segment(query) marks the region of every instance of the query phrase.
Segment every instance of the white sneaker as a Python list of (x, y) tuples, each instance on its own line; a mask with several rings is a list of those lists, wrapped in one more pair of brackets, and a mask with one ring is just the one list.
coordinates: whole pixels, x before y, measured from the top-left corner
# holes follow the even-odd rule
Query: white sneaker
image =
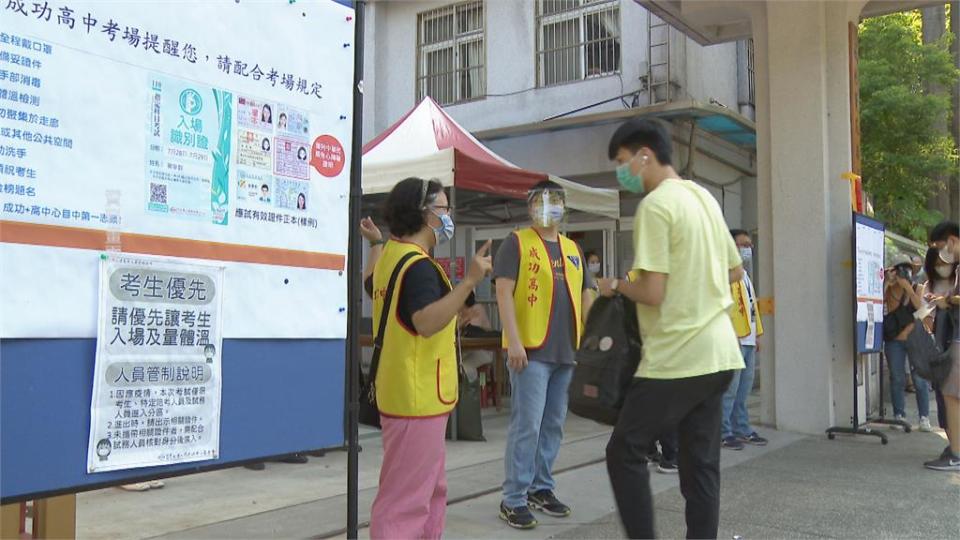
[(929, 432), (933, 431), (933, 428), (928, 417), (922, 416), (921, 415), (919, 425), (919, 430), (922, 432)]
[(148, 482), (150, 489), (159, 489), (164, 488), (165, 484), (163, 480), (154, 480), (149, 482)]

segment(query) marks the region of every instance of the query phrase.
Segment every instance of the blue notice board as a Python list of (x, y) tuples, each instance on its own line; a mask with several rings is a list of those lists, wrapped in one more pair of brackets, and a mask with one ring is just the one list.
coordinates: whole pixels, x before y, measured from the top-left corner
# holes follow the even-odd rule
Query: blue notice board
[(883, 290), (884, 264), (884, 239), (885, 227), (883, 223), (861, 214), (854, 213), (853, 218), (854, 310), (856, 329), (856, 353), (861, 354), (880, 353), (883, 345)]
[(345, 447), (344, 412), (345, 340), (223, 340), (220, 458), (216, 460), (88, 474), (86, 464), (96, 339), (5, 339), (0, 342), (0, 471), (0, 492), (3, 504), (24, 500), (218, 468), (262, 458), (316, 449)]

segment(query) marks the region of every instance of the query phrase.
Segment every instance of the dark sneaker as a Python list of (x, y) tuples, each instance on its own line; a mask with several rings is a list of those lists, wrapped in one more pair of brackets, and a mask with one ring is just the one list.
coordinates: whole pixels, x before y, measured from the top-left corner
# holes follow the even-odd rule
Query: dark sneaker
[(738, 437), (739, 441), (745, 444), (749, 444), (759, 446), (764, 446), (768, 444), (768, 440), (764, 438), (759, 436), (755, 431), (748, 436), (744, 437)]
[(534, 493), (528, 494), (528, 505), (533, 508), (553, 517), (568, 517), (571, 513), (571, 509), (566, 505), (557, 499), (551, 490), (541, 490)]
[(744, 446), (742, 442), (738, 438), (733, 436), (730, 436), (723, 439), (722, 443), (722, 447), (727, 449), (734, 450), (743, 450)]
[(520, 506), (513, 508), (507, 508), (501, 501), (499, 517), (507, 523), (511, 527), (518, 529), (531, 529), (537, 526), (537, 521), (527, 506)]
[(924, 463), (925, 467), (932, 470), (943, 471), (960, 471), (960, 456), (954, 455), (950, 451), (950, 453), (935, 460), (929, 461)]
[(244, 468), (251, 470), (257, 471), (261, 471), (265, 469), (265, 463), (263, 462), (255, 462), (257, 463), (253, 463), (245, 465), (244, 464)]
[(673, 461), (663, 460), (657, 466), (657, 472), (664, 474), (675, 474), (679, 472), (679, 469), (677, 463)]

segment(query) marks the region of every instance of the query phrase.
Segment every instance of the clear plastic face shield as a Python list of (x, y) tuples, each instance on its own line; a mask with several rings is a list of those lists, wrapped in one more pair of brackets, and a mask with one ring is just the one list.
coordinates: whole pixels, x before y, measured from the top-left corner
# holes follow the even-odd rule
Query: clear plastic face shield
[(565, 196), (563, 192), (559, 190), (544, 189), (532, 192), (528, 197), (528, 206), (530, 217), (534, 224), (543, 227), (550, 227), (557, 226), (562, 222), (565, 215)]

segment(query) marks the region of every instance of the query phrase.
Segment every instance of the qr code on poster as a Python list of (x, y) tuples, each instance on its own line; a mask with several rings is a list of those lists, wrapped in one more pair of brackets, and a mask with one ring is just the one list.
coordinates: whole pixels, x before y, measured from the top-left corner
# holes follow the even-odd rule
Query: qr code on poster
[(167, 204), (167, 186), (162, 184), (152, 183), (150, 185), (150, 202), (152, 203)]

